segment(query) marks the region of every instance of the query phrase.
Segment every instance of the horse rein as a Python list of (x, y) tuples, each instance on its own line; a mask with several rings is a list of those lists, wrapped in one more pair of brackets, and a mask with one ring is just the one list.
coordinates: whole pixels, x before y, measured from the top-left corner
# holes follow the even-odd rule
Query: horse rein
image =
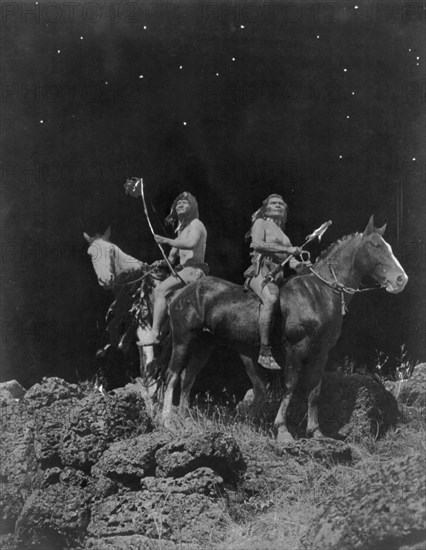
[[(125, 286), (133, 284), (142, 280), (147, 276), (153, 272), (156, 268), (152, 268), (145, 273), (141, 276), (131, 281), (129, 281), (125, 283), (116, 283), (115, 281), (116, 277), (116, 273), (115, 264), (113, 260), (111, 263), (111, 272), (113, 276), (113, 286)], [(111, 247), (110, 252), (110, 256), (112, 260), (114, 259), (115, 255), (115, 249)]]
[(125, 286), (130, 285), (142, 280), (154, 271), (157, 269), (155, 268), (153, 268), (149, 270), (140, 277), (134, 280), (126, 282), (127, 283), (114, 283), (114, 286)]
[(329, 266), (332, 276), (333, 274), (334, 281), (328, 281), (320, 275), (311, 267), (308, 268), (316, 277), (333, 290), (334, 293), (340, 294), (341, 298), (341, 312), (344, 316), (348, 310), (344, 298), (345, 293), (352, 296), (356, 293), (364, 292), (373, 290), (377, 290), (387, 286), (387, 283), (383, 283), (377, 286), (373, 287), (354, 289), (356, 288), (349, 287), (338, 281), (337, 277), (333, 268), (330, 264), (326, 264)]

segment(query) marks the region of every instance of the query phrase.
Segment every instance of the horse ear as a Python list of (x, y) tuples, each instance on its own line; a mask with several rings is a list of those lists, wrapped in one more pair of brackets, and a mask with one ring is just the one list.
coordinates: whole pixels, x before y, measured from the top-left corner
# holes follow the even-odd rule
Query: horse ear
[(85, 239), (88, 243), (91, 243), (93, 239), (85, 232), (83, 232), (83, 235)]
[(109, 226), (103, 235), (103, 238), (108, 241), (110, 239), (111, 233), (111, 227)]
[(384, 233), (386, 229), (387, 225), (386, 223), (380, 228), (376, 228), (376, 232), (381, 236), (383, 236)]
[(375, 231), (374, 224), (374, 216), (373, 214), (370, 218), (366, 228), (364, 231), (364, 235), (369, 235)]

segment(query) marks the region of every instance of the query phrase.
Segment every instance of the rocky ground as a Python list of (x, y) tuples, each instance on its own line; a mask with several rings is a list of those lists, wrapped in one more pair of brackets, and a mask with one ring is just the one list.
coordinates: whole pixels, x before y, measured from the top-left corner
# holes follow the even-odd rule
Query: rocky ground
[(386, 389), (376, 377), (330, 373), (325, 376), (320, 402), (320, 423), (328, 439), (308, 440), (303, 438), (306, 404), (299, 398), (291, 405), (290, 418), (298, 439), (294, 444), (278, 445), (267, 431), (227, 413), (214, 417), (195, 413), (192, 425), (174, 433), (158, 429), (148, 414), (136, 386), (129, 386), (104, 394), (51, 377), (26, 391), (13, 381), (0, 385), (0, 482), (0, 547), (6, 549), (142, 550), (251, 549), (419, 550), (425, 547), (425, 431), (425, 391), (426, 365), (419, 365), (409, 381), (387, 383)]

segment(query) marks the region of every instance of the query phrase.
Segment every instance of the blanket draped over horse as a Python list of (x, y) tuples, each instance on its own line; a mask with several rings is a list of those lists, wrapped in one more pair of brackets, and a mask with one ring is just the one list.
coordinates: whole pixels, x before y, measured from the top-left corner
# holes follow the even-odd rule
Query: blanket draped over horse
[[(371, 277), (390, 293), (399, 293), (405, 288), (408, 278), (383, 236), (385, 228), (375, 228), (372, 217), (364, 231), (343, 237), (322, 253), (308, 273), (292, 277), (282, 286), (271, 339), (273, 352), (276, 360), (282, 368), (282, 384), (285, 390), (275, 421), (278, 439), (285, 442), (292, 439), (286, 423), (287, 409), (300, 376), (304, 374), (308, 395), (307, 435), (322, 437), (318, 421), (318, 399), (324, 370), (329, 350), (335, 345), (341, 333), (343, 317), (354, 294), (359, 291), (362, 278), (367, 275)], [(181, 379), (180, 412), (183, 416), (188, 409), (190, 392), (197, 375), (204, 367), (216, 343), (234, 348), (239, 353), (253, 386), (255, 407), (261, 408), (265, 401), (267, 392), (264, 371), (257, 363), (259, 347), (258, 318), (260, 302), (251, 292), (245, 292), (242, 286), (214, 277), (205, 277), (179, 291), (170, 301), (170, 325), (172, 337), (172, 352), (164, 382), (165, 387), (162, 418), (165, 425), (172, 425), (173, 395), (177, 383)]]

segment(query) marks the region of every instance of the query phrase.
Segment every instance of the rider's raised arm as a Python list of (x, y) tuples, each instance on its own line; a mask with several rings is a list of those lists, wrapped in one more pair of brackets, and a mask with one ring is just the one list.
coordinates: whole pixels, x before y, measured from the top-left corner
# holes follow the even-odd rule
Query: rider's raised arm
[(169, 244), (173, 247), (178, 249), (187, 250), (193, 250), (199, 243), (202, 238), (204, 226), (198, 219), (194, 219), (190, 224), (184, 234), (180, 234), (177, 238), (169, 240)]
[(259, 218), (254, 222), (251, 232), (251, 247), (255, 252), (264, 253), (292, 253), (294, 248), (289, 243), (289, 246), (284, 246), (280, 244), (265, 241), (266, 227), (266, 220)]

